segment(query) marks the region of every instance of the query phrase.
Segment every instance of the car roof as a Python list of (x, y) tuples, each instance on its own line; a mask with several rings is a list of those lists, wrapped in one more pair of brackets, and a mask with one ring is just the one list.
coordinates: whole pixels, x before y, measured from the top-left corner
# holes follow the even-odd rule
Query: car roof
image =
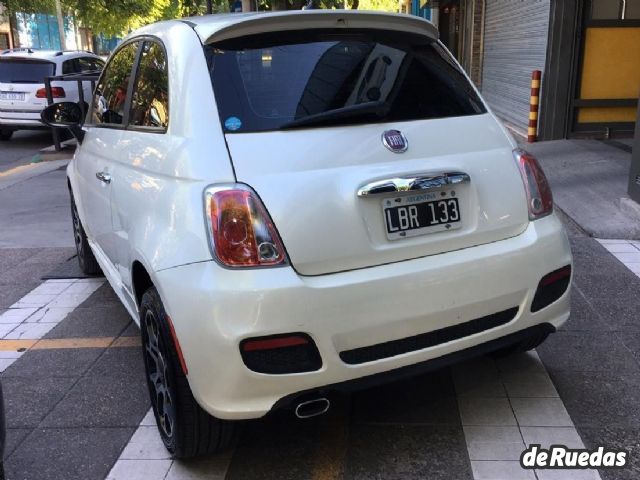
[(84, 56), (89, 56), (99, 58), (98, 56), (91, 52), (85, 51), (71, 51), (49, 50), (27, 49), (15, 49), (11, 50), (5, 50), (0, 54), (0, 58), (22, 58), (29, 59), (48, 60), (56, 62), (62, 60)]
[(159, 32), (181, 21), (191, 26), (199, 36), (202, 43), (208, 43), (246, 35), (287, 30), (298, 30), (312, 28), (373, 28), (422, 34), (438, 39), (438, 31), (432, 23), (420, 17), (410, 15), (371, 11), (351, 10), (290, 10), (288, 11), (234, 13), (207, 15), (163, 22), (144, 27), (130, 35)]

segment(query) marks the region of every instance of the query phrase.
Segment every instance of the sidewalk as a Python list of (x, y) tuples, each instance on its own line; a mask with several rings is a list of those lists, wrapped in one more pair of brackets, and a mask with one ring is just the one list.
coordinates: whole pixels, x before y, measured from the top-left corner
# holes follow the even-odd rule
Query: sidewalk
[(591, 140), (559, 140), (528, 145), (524, 146), (539, 159), (552, 186), (555, 204), (566, 214), (589, 236), (601, 239), (613, 239), (640, 240), (640, 206), (628, 197), (627, 192), (628, 177), (631, 159), (630, 142), (626, 141), (606, 142)]

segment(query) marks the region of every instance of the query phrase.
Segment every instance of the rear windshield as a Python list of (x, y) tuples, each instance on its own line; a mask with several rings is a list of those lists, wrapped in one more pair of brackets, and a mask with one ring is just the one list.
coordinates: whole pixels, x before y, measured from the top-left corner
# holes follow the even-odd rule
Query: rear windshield
[(50, 76), (54, 75), (55, 64), (49, 62), (43, 61), (19, 60), (6, 58), (0, 60), (0, 83), (44, 83), (44, 78)]
[(485, 108), (467, 79), (444, 48), (437, 42), (425, 36), (377, 30), (310, 30), (248, 36), (204, 46), (222, 125), (227, 133), (237, 133), (320, 126), (390, 122), (463, 116), (485, 113)]

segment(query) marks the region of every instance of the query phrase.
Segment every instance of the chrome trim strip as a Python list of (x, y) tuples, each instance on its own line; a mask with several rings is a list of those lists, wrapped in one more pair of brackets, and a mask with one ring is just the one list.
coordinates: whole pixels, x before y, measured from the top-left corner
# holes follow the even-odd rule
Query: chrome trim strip
[(358, 189), (357, 194), (358, 197), (364, 197), (402, 192), (425, 191), (437, 189), (451, 185), (465, 184), (470, 182), (470, 176), (462, 172), (441, 172), (443, 173), (420, 174), (409, 177), (399, 177), (380, 180), (365, 184)]

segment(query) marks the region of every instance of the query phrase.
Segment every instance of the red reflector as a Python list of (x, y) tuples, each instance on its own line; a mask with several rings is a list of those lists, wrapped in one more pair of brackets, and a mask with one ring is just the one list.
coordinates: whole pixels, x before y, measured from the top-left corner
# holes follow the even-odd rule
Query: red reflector
[(571, 276), (571, 266), (566, 266), (543, 277), (540, 283), (540, 286), (547, 286)]
[(308, 339), (298, 336), (288, 336), (286, 337), (279, 337), (245, 341), (242, 345), (242, 351), (248, 351), (266, 350), (290, 347), (300, 345), (304, 345), (309, 343)]
[[(63, 98), (67, 95), (66, 94), (65, 90), (61, 87), (51, 87), (51, 93), (53, 98)], [(37, 90), (36, 94), (36, 98), (47, 98), (46, 92), (46, 88), (41, 88)]]

